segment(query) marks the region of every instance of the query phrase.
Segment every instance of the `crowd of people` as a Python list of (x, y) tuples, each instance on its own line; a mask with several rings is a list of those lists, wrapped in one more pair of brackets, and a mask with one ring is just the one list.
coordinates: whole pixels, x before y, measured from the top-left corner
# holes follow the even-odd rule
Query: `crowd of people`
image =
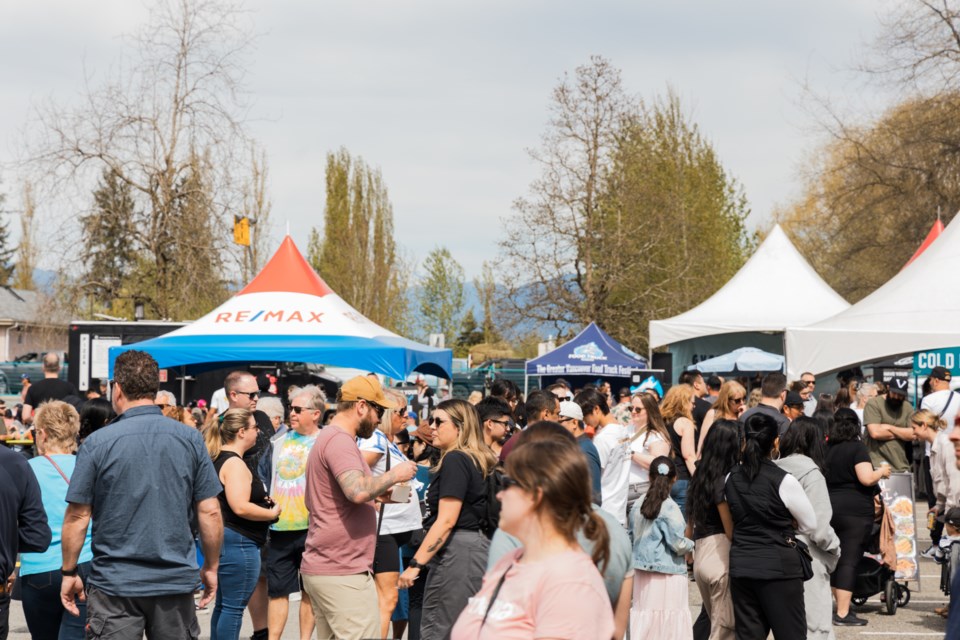
[[(275, 382), (240, 370), (227, 375), (221, 396), (192, 412), (160, 389), (157, 364), (146, 352), (128, 351), (117, 358), (109, 401), (99, 397), (73, 403), (71, 389), (51, 385), (22, 412), (37, 445), (32, 459), (0, 446), (3, 541), (0, 570), (14, 583), (16, 553), (21, 557), (16, 587), (33, 638), (197, 638), (206, 611), (211, 639), (237, 639), (248, 615), (255, 639), (279, 640), (288, 622), (291, 595), (299, 594), (299, 638), (508, 639), (512, 638), (685, 639), (834, 638), (833, 626), (864, 625), (851, 606), (860, 561), (875, 535), (878, 484), (893, 473), (919, 469), (930, 501), (934, 558), (960, 537), (960, 430), (951, 430), (960, 407), (947, 370), (934, 368), (919, 412), (909, 407), (907, 379), (895, 377), (885, 386), (845, 381), (837, 395), (814, 397), (815, 377), (805, 372), (795, 384), (778, 372), (764, 376), (751, 403), (748, 382), (684, 372), (672, 387), (613, 391), (606, 382), (577, 388), (562, 380), (524, 395), (507, 380), (496, 380), (485, 397), (462, 400), (385, 387), (374, 374), (349, 379), (330, 400), (318, 386), (291, 387), (278, 397)], [(703, 599), (699, 617), (691, 617), (687, 586), (692, 578)], [(0, 597), (0, 618), (5, 626), (9, 588)], [(960, 630), (956, 613), (947, 624)]]

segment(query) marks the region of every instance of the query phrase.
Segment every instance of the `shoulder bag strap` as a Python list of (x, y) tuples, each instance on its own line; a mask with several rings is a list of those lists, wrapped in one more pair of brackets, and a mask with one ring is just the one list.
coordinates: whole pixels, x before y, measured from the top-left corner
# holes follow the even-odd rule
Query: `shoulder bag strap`
[[(385, 446), (385, 451), (386, 459), (385, 464), (386, 468), (386, 472), (389, 472), (391, 467), (390, 446), (391, 442), (384, 436)], [(386, 503), (381, 502), (379, 506), (379, 510), (377, 528), (377, 537), (379, 537), (382, 525), (382, 522)]]
[(63, 478), (68, 486), (70, 484), (70, 480), (62, 470), (58, 464), (53, 460), (51, 456), (44, 454), (43, 457), (51, 463), (57, 471)]
[(494, 604), (505, 581), (507, 574), (514, 564), (512, 562), (500, 577), (495, 587), (483, 617), (481, 624), (481, 628), (483, 627)]
[(943, 409), (939, 414), (938, 418), (942, 418), (951, 404), (953, 396), (955, 395), (955, 392), (951, 390), (946, 403)]

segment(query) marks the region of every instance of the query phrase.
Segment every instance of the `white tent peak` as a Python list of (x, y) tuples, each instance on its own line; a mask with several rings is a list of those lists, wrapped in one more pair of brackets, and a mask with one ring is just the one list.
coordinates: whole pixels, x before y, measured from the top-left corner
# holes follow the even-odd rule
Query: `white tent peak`
[(672, 318), (650, 322), (650, 349), (698, 337), (729, 333), (766, 331), (771, 332), (782, 331), (791, 326), (804, 326), (836, 314), (849, 307), (848, 303), (823, 280), (798, 251), (779, 224), (775, 224), (772, 230), (741, 269), (719, 290), (699, 305)]
[(789, 372), (810, 371), (817, 374), (887, 357), (921, 350), (960, 346), (960, 285), (954, 276), (960, 269), (960, 224), (954, 221), (949, 224), (937, 240), (885, 284), (845, 311), (808, 326), (791, 327), (786, 334), (787, 364)]

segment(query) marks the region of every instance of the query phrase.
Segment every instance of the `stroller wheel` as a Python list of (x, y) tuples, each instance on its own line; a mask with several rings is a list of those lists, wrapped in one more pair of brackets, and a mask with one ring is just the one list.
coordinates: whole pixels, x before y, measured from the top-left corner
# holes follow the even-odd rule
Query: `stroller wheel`
[(867, 598), (865, 597), (854, 597), (853, 596), (852, 601), (853, 604), (858, 606), (862, 606), (867, 602)]
[(895, 615), (897, 609), (899, 593), (898, 590), (898, 586), (894, 579), (891, 579), (886, 582), (884, 590), (886, 609), (888, 615)]
[(897, 586), (898, 596), (897, 601), (898, 607), (905, 607), (910, 602), (911, 594), (909, 587), (906, 585), (902, 585), (898, 584)]

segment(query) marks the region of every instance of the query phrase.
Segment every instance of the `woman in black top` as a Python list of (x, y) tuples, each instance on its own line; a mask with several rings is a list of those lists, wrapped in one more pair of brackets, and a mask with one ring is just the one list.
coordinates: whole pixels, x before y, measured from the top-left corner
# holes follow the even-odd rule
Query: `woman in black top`
[(229, 409), (222, 416), (211, 423), (204, 433), (205, 442), (224, 490), (218, 496), (224, 523), (224, 535), (221, 550), (215, 606), (211, 620), (211, 639), (216, 640), (236, 640), (239, 636), (244, 610), (256, 585), (260, 570), (260, 549), (266, 541), (268, 525), (279, 517), (281, 507), (273, 505), (262, 483), (243, 461), (243, 455), (256, 445), (259, 431), (252, 413), (244, 409)]
[(711, 628), (710, 640), (732, 640), (734, 636), (734, 615), (728, 580), (730, 547), (733, 534), (733, 521), (729, 506), (724, 495), (725, 478), (736, 464), (739, 456), (738, 426), (736, 421), (722, 419), (714, 421), (704, 439), (697, 471), (690, 483), (687, 496), (687, 536), (696, 541), (694, 575)]
[(879, 479), (890, 477), (891, 467), (884, 465), (874, 471), (866, 446), (861, 441), (861, 428), (859, 418), (853, 410), (845, 408), (836, 411), (825, 464), (825, 474), (833, 513), (831, 524), (840, 541), (840, 558), (831, 578), (837, 604), (834, 625), (865, 625), (866, 621), (850, 612), (849, 608), (857, 573), (857, 566), (864, 552), (865, 545), (870, 535), (874, 519), (874, 497)]
[(480, 528), (486, 514), (486, 493), (485, 478), (497, 466), (497, 459), (484, 441), (479, 417), (475, 407), (462, 400), (452, 398), (437, 405), (432, 424), (434, 431), (432, 444), (443, 452), (428, 488), (426, 501), (428, 512), (424, 525), (429, 528), (422, 543), (399, 581), (400, 588), (409, 588), (419, 576), (421, 567), (430, 562), (424, 593), (420, 637), (424, 640), (438, 640), (448, 637), (461, 611), (467, 606), (469, 598), (479, 591), (486, 566), (489, 540)]
[(685, 384), (680, 384), (672, 386), (664, 397), (660, 408), (662, 417), (671, 439), (672, 454), (677, 473), (677, 479), (671, 490), (671, 497), (684, 513), (688, 483), (696, 467), (696, 448), (697, 442), (696, 427), (692, 420), (692, 412), (695, 401), (695, 393), (692, 386)]
[(765, 640), (772, 629), (775, 640), (806, 639), (806, 630), (802, 565), (799, 552), (792, 543), (795, 537), (794, 520), (800, 532), (809, 533), (816, 528), (816, 515), (799, 481), (775, 465), (770, 458), (778, 456), (778, 425), (773, 417), (765, 413), (755, 413), (747, 418), (743, 426), (744, 442), (740, 464), (734, 467), (725, 483), (725, 494), (734, 521), (734, 531), (730, 554), (730, 578), (737, 640)]

